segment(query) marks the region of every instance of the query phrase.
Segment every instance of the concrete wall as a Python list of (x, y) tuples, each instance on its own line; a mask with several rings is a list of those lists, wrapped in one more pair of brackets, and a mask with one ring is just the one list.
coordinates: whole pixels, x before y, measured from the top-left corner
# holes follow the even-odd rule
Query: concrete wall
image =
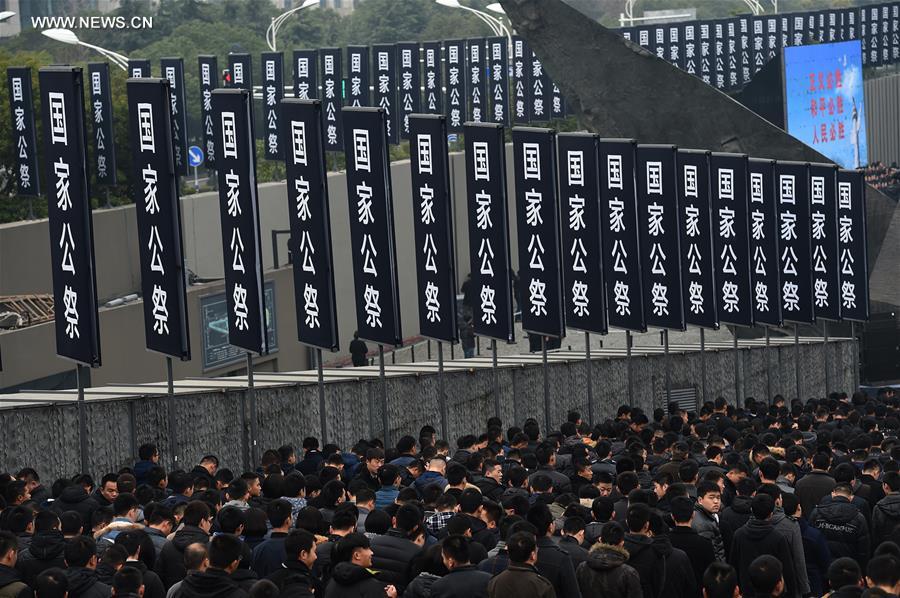
[[(34, 466), (49, 480), (79, 470), (77, 410), (73, 403), (54, 406), (14, 408), (0, 401), (0, 429), (6, 431), (0, 439), (0, 469), (10, 471), (26, 465)], [(131, 463), (132, 447), (151, 440), (160, 446), (167, 466), (169, 437), (167, 397), (140, 397), (128, 400), (92, 400), (87, 401), (90, 472), (96, 476)], [(182, 465), (192, 465), (205, 453), (217, 453), (224, 467), (242, 470), (240, 415), (247, 390), (235, 388), (178, 395), (174, 400)], [(656, 355), (633, 357), (634, 389), (628, 396), (628, 368), (625, 358), (596, 357), (590, 364), (595, 420), (611, 417), (622, 402), (638, 405), (648, 411), (663, 404), (665, 358)], [(299, 444), (305, 435), (320, 435), (317, 385), (289, 384), (256, 389), (259, 418), (259, 451), (286, 443)], [(328, 440), (347, 448), (360, 438), (382, 435), (381, 385), (377, 377), (325, 384)], [(406, 373), (388, 366), (386, 390), (390, 437), (394, 442), (401, 434), (415, 434), (427, 422), (440, 430), (439, 379), (435, 373)], [(482, 429), (486, 418), (494, 414), (493, 371), (484, 366), (445, 373), (449, 439)], [(705, 353), (708, 400), (723, 395), (731, 404), (748, 396), (766, 397), (766, 351), (762, 348), (744, 348), (739, 351), (739, 396), (735, 396), (733, 350), (709, 350)], [(497, 371), (501, 416), (505, 425), (520, 424), (529, 416), (544, 422), (543, 376), (540, 364), (523, 359), (518, 363), (504, 365)], [(830, 343), (827, 354), (822, 343), (800, 344), (799, 361), (802, 399), (825, 395), (825, 367), (829, 367), (833, 389), (849, 390), (853, 387), (855, 360), (853, 342), (843, 340)], [(587, 366), (583, 357), (568, 353), (552, 360), (548, 368), (550, 395), (550, 419), (554, 427), (564, 420), (567, 410), (575, 408), (587, 416)], [(794, 346), (773, 347), (768, 355), (773, 389), (791, 399), (795, 394)], [(701, 354), (695, 351), (671, 355), (672, 388), (701, 387)]]

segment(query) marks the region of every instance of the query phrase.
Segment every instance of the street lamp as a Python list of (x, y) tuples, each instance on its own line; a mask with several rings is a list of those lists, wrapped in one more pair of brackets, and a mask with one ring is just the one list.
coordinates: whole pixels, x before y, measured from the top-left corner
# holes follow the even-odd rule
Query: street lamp
[(276, 51), (276, 37), (279, 29), (284, 22), (293, 14), (303, 9), (318, 5), (320, 0), (305, 0), (301, 5), (293, 8), (272, 19), (272, 21), (266, 32), (266, 37), (267, 43), (271, 51)]
[(460, 8), (474, 14), (486, 24), (487, 24), (495, 36), (503, 36), (506, 29), (500, 20), (490, 15), (483, 12), (461, 4), (458, 0), (435, 0), (437, 4), (451, 8)]
[(13, 17), (16, 13), (12, 11), (0, 11), (0, 23), (4, 22)]
[(53, 40), (73, 45), (78, 45), (93, 49), (127, 72), (128, 58), (123, 55), (80, 40), (76, 34), (68, 29), (61, 29), (55, 28), (43, 30), (41, 33)]

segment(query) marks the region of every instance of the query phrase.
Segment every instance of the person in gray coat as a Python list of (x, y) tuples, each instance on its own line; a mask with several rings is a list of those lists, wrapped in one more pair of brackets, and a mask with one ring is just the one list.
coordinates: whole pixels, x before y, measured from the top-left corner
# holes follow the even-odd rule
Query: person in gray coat
[(721, 492), (717, 483), (709, 481), (702, 481), (697, 488), (697, 502), (695, 506), (695, 513), (691, 526), (700, 536), (709, 540), (713, 547), (716, 561), (725, 562), (725, 553), (724, 544), (719, 526), (718, 515), (721, 505)]
[(804, 596), (810, 594), (810, 588), (806, 566), (805, 552), (803, 547), (802, 534), (798, 522), (786, 516), (782, 507), (782, 496), (780, 488), (774, 484), (762, 484), (757, 491), (757, 496), (761, 493), (770, 495), (774, 500), (776, 506), (771, 518), (774, 529), (784, 535), (787, 540), (792, 554), (797, 582), (796, 596)]

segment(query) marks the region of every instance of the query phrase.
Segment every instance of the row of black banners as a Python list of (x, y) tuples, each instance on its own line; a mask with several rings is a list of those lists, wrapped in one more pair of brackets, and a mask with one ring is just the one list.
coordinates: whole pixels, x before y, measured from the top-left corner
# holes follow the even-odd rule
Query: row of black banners
[[(868, 313), (864, 174), (827, 165), (781, 162), (600, 138), (590, 134), (557, 134), (550, 129), (513, 128), (514, 180), (523, 328), (530, 333), (561, 337), (567, 328), (603, 333), (610, 327), (629, 329), (770, 325), (816, 320), (866, 320)], [(84, 364), (101, 364), (81, 68), (49, 67), (40, 70), (44, 148), (49, 169), (49, 219), (58, 354)], [(147, 348), (169, 356), (190, 359), (186, 285), (171, 108), (172, 86), (168, 79), (138, 78), (128, 80), (129, 131), (133, 154), (134, 199), (137, 209)], [(361, 338), (390, 346), (403, 342), (386, 112), (378, 107), (342, 108), (357, 328)], [(339, 346), (334, 282), (322, 102), (285, 97), (280, 103), (290, 218), (298, 339), (306, 345), (333, 350)], [(230, 343), (249, 352), (267, 353), (267, 344), (251, 97), (246, 89), (219, 89), (211, 92), (212, 124), (216, 128), (222, 240)], [(502, 124), (465, 124), (466, 204), (475, 333), (492, 339), (513, 340), (513, 296), (506, 182), (506, 153)], [(450, 342), (457, 341), (456, 274), (446, 117), (412, 114), (409, 120), (419, 329), (422, 336)]]

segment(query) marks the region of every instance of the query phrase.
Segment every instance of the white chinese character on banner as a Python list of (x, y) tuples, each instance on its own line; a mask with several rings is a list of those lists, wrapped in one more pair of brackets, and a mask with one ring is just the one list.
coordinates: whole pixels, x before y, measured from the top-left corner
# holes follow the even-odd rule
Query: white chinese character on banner
[(529, 242), (528, 249), (530, 256), (529, 267), (532, 269), (538, 269), (542, 271), (545, 269), (541, 257), (545, 252), (540, 236), (536, 234), (532, 234)]
[(738, 305), (739, 301), (738, 290), (738, 285), (731, 281), (724, 281), (722, 288), (722, 297), (724, 305), (723, 306), (724, 310), (730, 313), (738, 312), (739, 308)]
[(438, 298), (439, 288), (432, 281), (428, 281), (425, 289), (424, 290), (425, 300), (426, 318), (428, 321), (433, 323), (441, 321), (440, 314), (440, 303)]
[(380, 291), (367, 284), (364, 291), (364, 307), (366, 315), (366, 325), (373, 328), (382, 328), (381, 315), (382, 311), (379, 303), (380, 297)]
[(523, 143), (524, 177), (525, 180), (532, 179), (541, 180), (540, 155), (540, 146), (536, 143)]
[(759, 275), (766, 276), (766, 270), (765, 266), (767, 259), (765, 252), (763, 250), (762, 246), (757, 245), (754, 249), (754, 261), (755, 265), (754, 272)]
[(575, 280), (572, 286), (572, 301), (574, 314), (579, 317), (586, 317), (590, 315), (590, 311), (588, 310), (589, 300), (587, 295), (588, 291), (588, 285), (579, 280)]
[(850, 281), (843, 281), (841, 289), (842, 305), (844, 309), (856, 309), (856, 301), (855, 284)]
[(697, 244), (691, 243), (688, 248), (689, 273), (699, 275), (703, 273), (700, 267), (700, 263), (702, 260)]
[(579, 272), (587, 272), (585, 261), (587, 254), (581, 238), (574, 238), (570, 253), (573, 257), (573, 263), (572, 270)]
[(841, 216), (839, 219), (839, 238), (841, 244), (847, 244), (853, 241), (852, 232), (853, 221), (851, 217), (847, 216)]
[(755, 292), (756, 310), (760, 312), (768, 312), (769, 310), (767, 285), (762, 281), (757, 281), (755, 287)]
[(65, 103), (65, 97), (63, 93), (52, 91), (48, 93), (50, 124), (51, 128), (51, 144), (60, 143), (66, 147), (68, 144)]
[(617, 280), (614, 286), (614, 301), (616, 305), (616, 313), (621, 316), (630, 315), (630, 304), (629, 285), (621, 280)]
[(480, 274), (485, 275), (494, 276), (491, 260), (494, 258), (494, 253), (490, 243), (490, 239), (486, 237), (481, 240), (477, 256), (482, 259), (481, 260)]
[(817, 272), (826, 272), (827, 270), (826, 265), (827, 259), (823, 245), (816, 245), (814, 248), (812, 259), (813, 257), (814, 266), (813, 270)]
[(437, 250), (434, 241), (433, 236), (430, 232), (425, 235), (425, 242), (423, 248), (425, 255), (425, 270), (437, 273), (436, 256)]
[(799, 311), (799, 303), (798, 286), (796, 283), (789, 281), (785, 281), (782, 290), (782, 297), (784, 309), (787, 311)]
[(571, 151), (567, 152), (567, 161), (568, 183), (571, 186), (584, 186), (583, 157), (583, 152), (579, 150), (580, 151)]
[(246, 302), (247, 296), (247, 292), (241, 283), (237, 283), (234, 287), (232, 295), (233, 303), (233, 312), (235, 319), (235, 326), (237, 330), (244, 331), (249, 328), (248, 321), (248, 308)]
[(812, 204), (824, 205), (825, 201), (825, 181), (824, 177), (818, 176), (813, 176), (811, 179), (811, 186), (810, 195)]
[(699, 209), (693, 205), (685, 205), (685, 232), (688, 237), (695, 237), (699, 235)]
[(667, 294), (667, 286), (658, 282), (655, 282), (651, 289), (653, 312), (655, 316), (663, 316), (669, 314), (668, 306), (669, 302)]
[(305, 325), (309, 328), (320, 328), (319, 313), (319, 308), (317, 302), (318, 290), (308, 283), (305, 283), (303, 292), (305, 317), (304, 318)]
[(828, 294), (827, 281), (819, 279), (814, 281), (814, 299), (816, 307), (821, 308), (828, 308)]
[(157, 171), (148, 165), (142, 169), (142, 176), (144, 184), (144, 194), (145, 212), (152, 214), (157, 214), (160, 210), (157, 195)]
[(782, 271), (783, 274), (797, 276), (797, 257), (793, 247), (788, 245), (784, 250), (781, 257), (783, 266)]
[(491, 219), (491, 205), (492, 199), (490, 195), (484, 192), (480, 192), (475, 194), (476, 208), (476, 225), (479, 229), (486, 230), (493, 227)]
[(533, 189), (525, 192), (526, 212), (526, 223), (530, 226), (535, 227), (544, 222), (541, 215), (542, 199), (542, 194)]
[(417, 140), (418, 170), (419, 174), (432, 174), (432, 147), (431, 136), (427, 134), (418, 134)]
[(662, 162), (647, 162), (646, 167), (646, 172), (647, 194), (662, 194)]
[(607, 158), (607, 187), (610, 189), (616, 188), (623, 189), (622, 162), (622, 155), (609, 155)]
[(434, 190), (427, 184), (419, 189), (420, 203), (420, 219), (423, 224), (428, 225), (434, 224), (435, 218), (433, 211), (434, 203), (433, 204)]
[(753, 240), (759, 241), (765, 238), (764, 230), (765, 216), (763, 212), (755, 210), (751, 214), (751, 236)]
[(763, 203), (763, 173), (750, 173), (750, 195), (751, 203)]
[(63, 299), (64, 311), (63, 315), (66, 322), (66, 328), (65, 333), (71, 339), (80, 338), (79, 325), (79, 314), (77, 310), (77, 305), (78, 297), (77, 292), (68, 285), (64, 287)]
[(226, 195), (227, 199), (226, 209), (228, 214), (232, 217), (238, 217), (242, 212), (240, 205), (240, 178), (232, 168), (225, 176), (225, 181), (227, 189)]
[(846, 210), (851, 210), (852, 192), (852, 187), (851, 183), (841, 182), (838, 185), (839, 209)]
[(666, 276), (665, 266), (666, 256), (660, 243), (653, 243), (651, 246), (650, 256), (651, 262), (651, 272), (656, 275)]
[(719, 208), (719, 235), (723, 238), (731, 238), (735, 237), (734, 222), (735, 212), (732, 208)]
[(623, 201), (618, 199), (611, 199), (609, 202), (609, 208), (610, 212), (609, 217), (609, 227), (611, 232), (625, 232), (624, 211), (625, 206)]
[[(13, 101), (18, 102), (23, 102), (23, 86), (21, 77), (13, 77), (11, 81)], [(94, 73), (95, 75), (99, 75), (99, 73)]]
[(547, 300), (545, 295), (546, 285), (543, 281), (532, 278), (529, 284), (529, 295), (530, 313), (535, 316), (547, 316), (546, 304)]
[(576, 195), (569, 198), (569, 229), (575, 231), (580, 231), (585, 228), (584, 213), (585, 199)]
[(692, 281), (689, 286), (689, 299), (691, 312), (695, 314), (705, 313), (704, 307), (703, 288), (702, 284), (696, 281)]
[(483, 323), (488, 325), (497, 323), (496, 316), (495, 291), (493, 288), (487, 285), (482, 285), (480, 294), (481, 304), (481, 318)]
[(683, 171), (684, 179), (684, 192), (686, 197), (698, 197), (698, 173), (696, 165), (684, 165)]
[(153, 330), (160, 335), (169, 335), (168, 320), (167, 297), (167, 292), (158, 285), (154, 285), (152, 296), (152, 314), (154, 319)]
[(299, 246), (299, 250), (302, 255), (302, 270), (314, 274), (316, 273), (313, 257), (315, 250), (308, 230), (302, 230)]
[(796, 214), (789, 212), (785, 212), (780, 215), (781, 224), (780, 227), (780, 236), (782, 240), (788, 241), (797, 239), (796, 231), (795, 227), (796, 223)]
[(792, 175), (782, 175), (779, 177), (780, 189), (780, 203), (788, 203), (793, 204), (795, 201), (795, 177)]
[(306, 137), (305, 122), (301, 121), (291, 121), (290, 125), (292, 145), (292, 155), (294, 164), (307, 165)]
[(74, 261), (74, 257), (75, 245), (71, 229), (71, 224), (64, 221), (59, 242), (59, 247), (63, 250), (63, 254), (61, 264), (61, 269), (74, 275), (76, 275)]
[(734, 173), (732, 169), (719, 169), (718, 174), (719, 197), (723, 200), (734, 200)]
[(855, 260), (849, 248), (844, 247), (842, 250), (840, 259), (841, 263), (841, 274), (851, 276), (854, 274), (853, 267)]
[(488, 152), (488, 142), (473, 142), (473, 149), (474, 157), (473, 161), (474, 165), (474, 178), (477, 182), (479, 180), (490, 181), (489, 161)]
[(372, 188), (364, 183), (357, 185), (356, 189), (358, 198), (357, 203), (357, 212), (358, 222), (364, 225), (368, 225), (374, 223), (374, 216), (372, 212)]
[(628, 274), (627, 273), (627, 267), (624, 260), (627, 259), (627, 253), (621, 239), (615, 239), (611, 254), (615, 258), (614, 267), (614, 271)]
[(162, 260), (163, 248), (159, 234), (158, 228), (155, 224), (151, 226), (148, 244), (148, 248), (151, 252), (150, 267), (152, 271), (158, 272), (164, 276), (165, 272)]
[(57, 207), (64, 212), (72, 208), (72, 201), (69, 192), (69, 187), (70, 183), (69, 176), (70, 170), (68, 164), (63, 161), (61, 156), (54, 164), (54, 172), (56, 176), (55, 190), (56, 190)]
[(735, 275), (737, 274), (736, 267), (736, 254), (732, 244), (726, 244), (723, 248), (719, 258), (723, 261), (722, 268), (722, 272), (728, 274)]
[(301, 221), (306, 221), (311, 219), (309, 188), (309, 183), (302, 176), (295, 180), (294, 184), (296, 195), (295, 201), (297, 218)]
[(648, 205), (648, 231), (650, 236), (658, 236), (661, 234), (665, 234), (663, 227), (663, 221), (664, 207), (656, 203)]
[(354, 159), (355, 169), (363, 171), (370, 172), (370, 154), (369, 131), (365, 129), (354, 129), (352, 133), (354, 154)]
[(234, 112), (222, 112), (222, 138), (223, 156), (226, 158), (237, 158), (236, 121)]
[(378, 254), (371, 236), (369, 233), (364, 233), (360, 252), (363, 256), (363, 272), (377, 277), (378, 275), (374, 259)]
[(826, 237), (825, 228), (825, 214), (821, 212), (817, 211), (812, 213), (811, 217), (812, 227), (812, 239), (821, 240)]

